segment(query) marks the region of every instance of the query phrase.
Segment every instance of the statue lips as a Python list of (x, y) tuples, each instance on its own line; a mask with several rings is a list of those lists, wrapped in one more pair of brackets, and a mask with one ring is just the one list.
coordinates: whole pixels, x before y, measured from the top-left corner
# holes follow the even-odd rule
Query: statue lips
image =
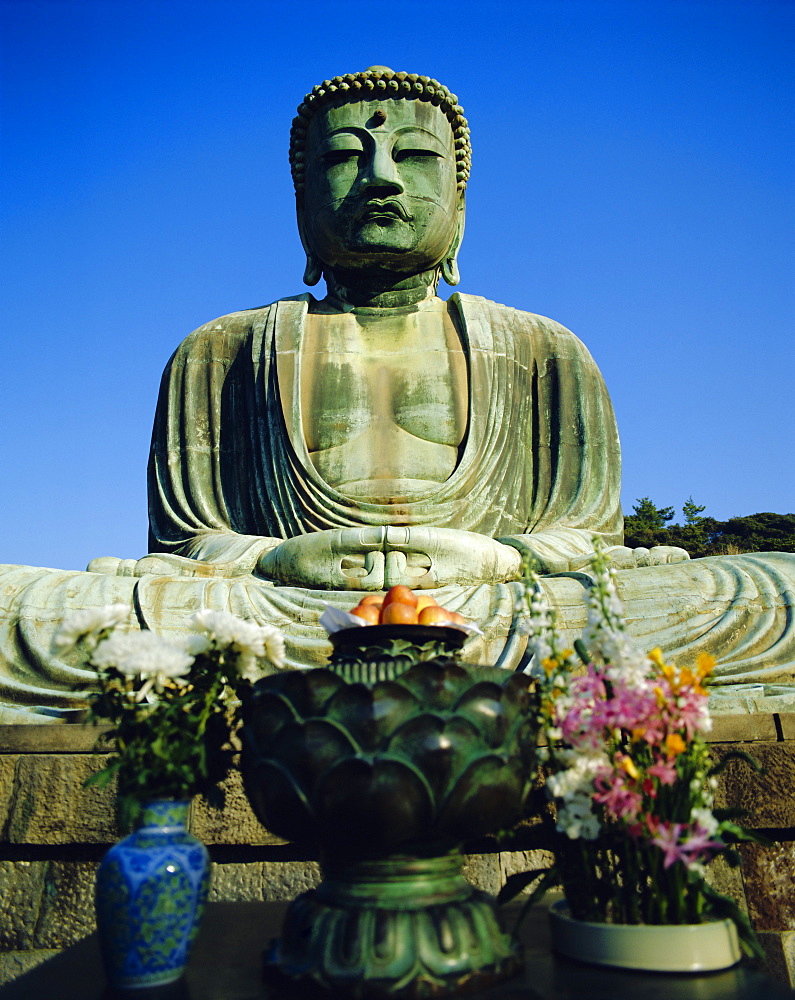
[(389, 221), (398, 221), (411, 222), (413, 217), (400, 202), (394, 199), (369, 199), (358, 214), (358, 222), (363, 223), (382, 220)]

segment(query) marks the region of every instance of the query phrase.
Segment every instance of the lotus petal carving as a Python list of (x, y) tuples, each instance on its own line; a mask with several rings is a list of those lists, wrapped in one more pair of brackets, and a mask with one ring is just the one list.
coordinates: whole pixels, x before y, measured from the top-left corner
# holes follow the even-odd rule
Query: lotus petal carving
[(535, 735), (528, 698), (529, 678), (496, 669), (465, 666), (451, 660), (438, 660), (414, 665), (397, 679), (368, 684), (348, 682), (326, 669), (268, 676), (257, 683), (245, 708), (242, 768), (248, 796), (258, 817), (272, 831), (293, 840), (311, 841), (332, 853), (375, 857), (418, 842), (434, 840), (454, 843), (507, 827), (519, 817), (535, 770)]
[(350, 757), (340, 761), (329, 770), (318, 787), (316, 799), (318, 818), (322, 825), (324, 846), (329, 852), (365, 856), (373, 851), (373, 845), (378, 844), (379, 852), (392, 850), (402, 844), (421, 838), (430, 827), (433, 815), (433, 796), (427, 782), (419, 771), (406, 762), (382, 756), (372, 758)]

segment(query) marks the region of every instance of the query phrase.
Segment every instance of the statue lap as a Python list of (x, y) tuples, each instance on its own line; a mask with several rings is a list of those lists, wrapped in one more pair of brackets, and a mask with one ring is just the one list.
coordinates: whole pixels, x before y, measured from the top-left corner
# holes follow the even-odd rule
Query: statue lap
[[(12, 566), (0, 570), (0, 723), (59, 721), (84, 706), (92, 674), (50, 656), (51, 635), (66, 613), (86, 607), (122, 601), (131, 603), (130, 628), (145, 627), (163, 633), (184, 633), (186, 618), (202, 608), (221, 609), (284, 629), (288, 667), (303, 668), (323, 665), (331, 647), (319, 619), (326, 601), (350, 610), (362, 596), (357, 591), (331, 592), (274, 586), (249, 574), (231, 579), (144, 576), (137, 578)], [(719, 658), (712, 707), (717, 711), (792, 711), (795, 700), (792, 669), (795, 662), (795, 555), (774, 553), (709, 558), (671, 565), (617, 571), (617, 587), (625, 605), (631, 633), (648, 649), (658, 645), (672, 658), (691, 659), (704, 650)], [(449, 586), (432, 591), (440, 602), (483, 626), (484, 635), (470, 637), (463, 652), (467, 661), (514, 669), (522, 663), (525, 645), (515, 607), (519, 584), (511, 583), (471, 587)], [(576, 635), (585, 623), (582, 582), (575, 577), (544, 577), (543, 586), (564, 630)]]

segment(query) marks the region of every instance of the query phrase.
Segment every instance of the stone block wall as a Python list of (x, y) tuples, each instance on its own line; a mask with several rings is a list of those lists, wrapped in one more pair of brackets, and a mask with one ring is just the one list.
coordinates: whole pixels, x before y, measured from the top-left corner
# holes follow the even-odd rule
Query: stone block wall
[[(93, 874), (106, 849), (121, 836), (114, 822), (112, 789), (83, 788), (83, 780), (102, 765), (103, 756), (92, 751), (98, 736), (97, 728), (82, 725), (0, 726), (0, 983), (8, 981), (93, 931)], [(717, 864), (710, 868), (715, 886), (733, 895), (749, 912), (766, 950), (770, 975), (795, 983), (795, 829), (795, 715), (718, 716), (712, 736), (714, 756), (720, 757), (737, 748), (750, 752), (768, 771), (757, 777), (742, 763), (730, 761), (719, 782), (719, 805), (739, 805), (749, 812), (744, 822), (768, 834), (772, 848), (744, 845), (742, 872)], [(190, 829), (208, 845), (213, 863), (211, 899), (227, 901), (287, 900), (318, 883), (321, 874), (316, 860), (264, 830), (251, 811), (236, 773), (227, 781), (225, 810), (217, 812), (198, 799), (191, 808)], [(546, 864), (552, 859), (520, 852), (469, 854), (465, 874), (475, 884), (495, 894), (511, 872)]]

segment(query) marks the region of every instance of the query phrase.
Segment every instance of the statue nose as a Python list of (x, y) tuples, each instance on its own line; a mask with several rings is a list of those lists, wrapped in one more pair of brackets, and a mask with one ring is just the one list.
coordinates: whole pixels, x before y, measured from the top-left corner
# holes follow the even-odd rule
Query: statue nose
[(370, 188), (385, 188), (394, 193), (403, 193), (404, 187), (399, 177), (396, 164), (388, 150), (377, 146), (369, 163), (364, 180), (365, 185)]

